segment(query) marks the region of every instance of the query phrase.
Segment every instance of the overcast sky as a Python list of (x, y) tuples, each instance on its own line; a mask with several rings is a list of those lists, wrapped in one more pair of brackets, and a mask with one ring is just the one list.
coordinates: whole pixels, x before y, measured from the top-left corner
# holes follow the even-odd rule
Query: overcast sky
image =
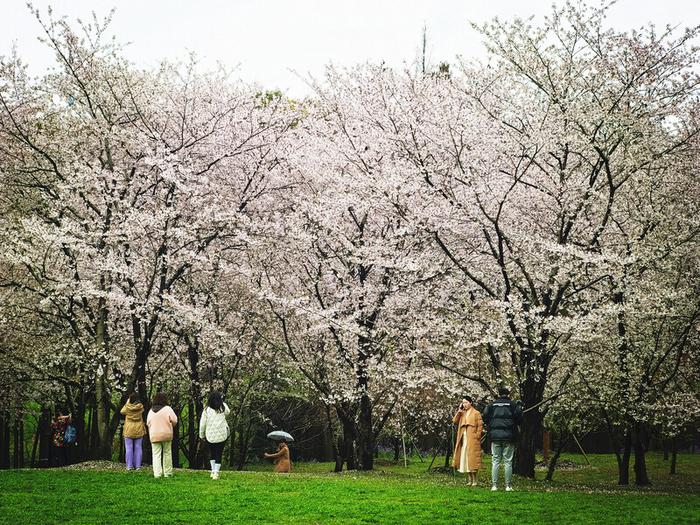
[[(279, 88), (292, 95), (304, 95), (307, 90), (303, 81), (294, 73), (320, 75), (326, 64), (347, 65), (367, 61), (384, 61), (395, 66), (413, 62), (418, 55), (422, 27), (427, 25), (429, 58), (434, 64), (441, 61), (454, 62), (456, 56), (483, 57), (483, 52), (479, 37), (469, 28), (468, 21), (482, 22), (497, 15), (501, 18), (539, 16), (549, 11), (553, 0), (190, 0), (34, 0), (33, 4), (45, 12), (47, 5), (53, 6), (55, 16), (89, 19), (93, 10), (101, 17), (117, 6), (111, 28), (120, 42), (129, 43), (125, 53), (136, 64), (147, 67), (156, 65), (162, 59), (184, 59), (189, 51), (196, 53), (204, 67), (213, 67), (218, 61), (238, 68), (239, 76), (245, 80), (258, 82), (267, 88)], [(52, 54), (36, 40), (42, 30), (27, 8), (25, 0), (0, 0), (0, 55), (8, 55), (14, 43), (34, 74), (42, 73), (52, 62)], [(628, 29), (652, 22), (660, 26), (668, 24), (686, 26), (700, 24), (700, 2), (688, 0), (621, 0), (611, 9), (610, 22), (614, 28)]]

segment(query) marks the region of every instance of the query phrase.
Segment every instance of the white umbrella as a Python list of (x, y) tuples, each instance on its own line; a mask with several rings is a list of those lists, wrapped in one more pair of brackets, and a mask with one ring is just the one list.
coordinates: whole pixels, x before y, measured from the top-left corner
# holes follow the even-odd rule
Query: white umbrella
[(268, 438), (273, 440), (280, 441), (293, 442), (294, 438), (288, 433), (283, 431), (273, 431), (267, 435)]

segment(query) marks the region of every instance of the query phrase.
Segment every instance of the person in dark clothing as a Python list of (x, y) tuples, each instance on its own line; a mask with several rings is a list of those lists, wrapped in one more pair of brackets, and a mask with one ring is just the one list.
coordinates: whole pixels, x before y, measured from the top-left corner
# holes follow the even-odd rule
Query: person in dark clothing
[(65, 415), (61, 409), (57, 409), (54, 419), (51, 425), (51, 454), (52, 466), (59, 467), (68, 465), (70, 461), (69, 458), (70, 450), (64, 439), (67, 426), (71, 423), (71, 414)]
[(491, 442), (492, 462), (492, 492), (497, 490), (499, 471), (501, 463), (504, 463), (505, 485), (506, 491), (512, 491), (512, 465), (516, 442), (518, 437), (518, 426), (522, 423), (523, 413), (521, 405), (510, 399), (510, 391), (502, 386), (498, 391), (499, 397), (486, 408), (483, 414), (483, 419)]

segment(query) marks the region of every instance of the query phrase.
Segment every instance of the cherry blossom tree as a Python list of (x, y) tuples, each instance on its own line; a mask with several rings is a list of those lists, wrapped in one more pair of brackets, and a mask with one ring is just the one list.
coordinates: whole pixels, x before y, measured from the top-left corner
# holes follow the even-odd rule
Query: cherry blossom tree
[(404, 164), (397, 163), (391, 154), (392, 145), (373, 127), (357, 116), (366, 112), (361, 106), (364, 100), (352, 91), (359, 85), (340, 86), (344, 76), (330, 74), (325, 85), (316, 84), (318, 97), (308, 103), (297, 130), (297, 150), (288, 160), (296, 181), (288, 211), (280, 220), (283, 230), (269, 250), (277, 254), (262, 262), (261, 290), (279, 324), (279, 343), (324, 401), (333, 406), (342, 424), (344, 449), (349, 468), (353, 468), (352, 442), (357, 440), (359, 465), (363, 469), (372, 469), (377, 437), (400, 399), (413, 359), (411, 326), (421, 297), (440, 271), (427, 261), (423, 265), (425, 237), (406, 226), (384, 194), (388, 180), (399, 182)]
[(616, 445), (621, 482), (627, 483), (630, 457), (634, 452), (636, 483), (648, 483), (644, 459), (646, 437), (651, 430), (671, 436), (697, 416), (697, 207), (698, 123), (697, 28), (681, 33), (649, 27), (623, 34), (606, 28), (606, 8), (564, 4), (536, 27), (530, 21), (492, 22), (480, 27), (490, 61), (424, 74), (367, 64), (341, 70), (330, 68), (323, 79), (310, 81), (314, 94), (301, 102), (233, 80), (227, 72), (200, 73), (194, 61), (143, 71), (124, 60), (119, 46), (107, 38), (109, 17), (73, 28), (64, 20), (38, 18), (58, 68), (46, 77), (30, 78), (18, 55), (0, 59), (0, 327), (4, 336), (0, 348), (8, 370), (8, 393), (25, 378), (41, 401), (64, 397), (74, 404), (81, 433), (87, 405), (95, 405), (101, 457), (109, 457), (119, 421), (118, 406), (135, 389), (145, 401), (156, 387), (174, 391), (189, 415), (186, 449), (191, 464), (202, 461), (194, 430), (205, 388), (220, 388), (237, 396), (237, 413), (248, 410), (256, 388), (293, 385), (314, 404), (320, 399), (333, 432), (338, 420), (343, 439), (337, 449), (340, 465), (370, 469), (381, 432), (397, 434), (407, 417), (436, 430), (449, 421), (451, 396), (466, 393), (485, 401), (500, 386), (509, 385), (527, 408), (518, 448), (517, 472), (533, 477), (535, 452), (544, 421), (582, 429), (581, 404), (593, 406)]
[(225, 74), (199, 75), (191, 64), (182, 67), (165, 64), (156, 72), (139, 72), (122, 59), (116, 46), (103, 40), (108, 20), (83, 27), (84, 36), (77, 35), (64, 20), (41, 22), (61, 70), (37, 83), (29, 80), (18, 62), (4, 64), (2, 105), (4, 158), (3, 182), (26, 193), (34, 208), (23, 209), (24, 199), (14, 199), (17, 211), (3, 226), (9, 242), (3, 254), (8, 267), (26, 272), (20, 277), (10, 276), (6, 284), (32, 292), (47, 308), (45, 313), (70, 331), (80, 359), (94, 371), (102, 457), (110, 457), (112, 438), (119, 421), (118, 406), (134, 388), (147, 400), (147, 367), (164, 320), (178, 314), (177, 286), (215, 250), (234, 250), (252, 219), (256, 200), (267, 198), (276, 190), (268, 175), (280, 163), (272, 150), (288, 125), (286, 108), (280, 102), (261, 104), (255, 88), (231, 83)]
[[(556, 393), (565, 387), (571, 373), (557, 374), (563, 384), (551, 385), (549, 372), (572, 336), (582, 337), (581, 330), (598, 322), (599, 307), (615, 302), (606, 285), (627, 253), (619, 248), (619, 224), (635, 211), (627, 208), (659, 180), (672, 183), (678, 159), (686, 155), (698, 129), (692, 104), (697, 94), (697, 77), (690, 72), (697, 58), (689, 43), (697, 31), (675, 37), (669, 32), (659, 35), (651, 28), (627, 35), (605, 29), (605, 9), (581, 9), (570, 5), (556, 9), (540, 28), (520, 20), (508, 24), (496, 21), (480, 29), (496, 62), (483, 72), (465, 67), (462, 81), (453, 80), (453, 95), (436, 100), (449, 100), (433, 110), (421, 107), (414, 115), (404, 144), (427, 202), (413, 216), (427, 224), (440, 251), (463, 273), (464, 295), (471, 293), (482, 315), (490, 311), (492, 324), (500, 324), (499, 336), (484, 346), (498, 381), (514, 383), (526, 407), (540, 406), (548, 389)], [(533, 477), (535, 444), (545, 410), (528, 410), (522, 429), (517, 462), (517, 472)], [(639, 238), (644, 227), (641, 216), (629, 241)], [(666, 231), (654, 241), (657, 248), (669, 240)]]

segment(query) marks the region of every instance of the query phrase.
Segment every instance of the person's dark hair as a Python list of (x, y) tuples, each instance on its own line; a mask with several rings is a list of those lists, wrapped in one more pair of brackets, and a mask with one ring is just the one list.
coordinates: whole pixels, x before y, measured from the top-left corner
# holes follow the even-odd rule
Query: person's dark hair
[(168, 404), (168, 402), (166, 394), (162, 392), (157, 392), (159, 393), (156, 393), (153, 399), (152, 404), (154, 406), (164, 406)]
[(473, 399), (471, 396), (465, 394), (465, 395), (462, 396), (463, 399), (465, 399), (470, 402), (468, 403), (474, 404)]
[(504, 397), (509, 397), (510, 395), (510, 390), (506, 387), (503, 386), (498, 388), (498, 392), (499, 396)]
[(140, 400), (139, 396), (137, 392), (133, 392), (129, 395), (128, 402), (132, 404), (136, 404), (140, 402)]
[(217, 389), (210, 392), (208, 399), (208, 406), (214, 410), (220, 412), (224, 410), (223, 402), (221, 393)]

